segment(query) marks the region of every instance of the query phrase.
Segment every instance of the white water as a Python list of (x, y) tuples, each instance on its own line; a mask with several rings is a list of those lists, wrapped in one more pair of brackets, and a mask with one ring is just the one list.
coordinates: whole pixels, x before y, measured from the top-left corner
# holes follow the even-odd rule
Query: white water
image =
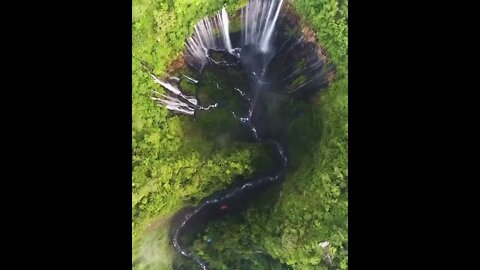
[[(202, 19), (195, 27), (193, 35), (187, 39), (187, 48), (186, 53), (191, 64), (200, 70), (208, 63), (208, 52), (210, 49), (221, 50), (234, 54), (235, 50), (232, 46), (229, 31), (229, 17), (225, 7), (214, 17)], [(280, 11), (284, 0), (252, 0), (241, 10), (242, 36), (240, 47), (253, 44), (258, 46), (262, 53), (266, 53), (270, 51), (271, 42)]]
[(158, 102), (166, 108), (170, 110), (190, 115), (193, 115), (195, 111), (195, 108), (189, 104), (178, 99), (173, 97), (164, 95), (157, 92), (154, 92), (155, 95), (158, 95), (162, 97), (160, 98), (153, 96), (151, 99)]
[(198, 103), (197, 99), (194, 97), (190, 96), (186, 96), (175, 86), (167, 82), (161, 80), (156, 77), (155, 75), (151, 74), (152, 78), (153, 77), (155, 82), (161, 85), (167, 90), (175, 94), (176, 95), (180, 96), (185, 99), (189, 102), (193, 104), (193, 105), (197, 105)]
[[(230, 52), (234, 51), (233, 50), (230, 39), (229, 30), (229, 20), (227, 11), (226, 11), (225, 6), (215, 17), (202, 19), (194, 28), (194, 33), (186, 42), (187, 49), (186, 53), (189, 55), (193, 62), (193, 65), (201, 70), (208, 60), (208, 50), (212, 49), (219, 50), (224, 50)], [(220, 34), (221, 39), (218, 38), (216, 33)]]
[[(187, 96), (182, 93), (178, 88), (178, 87), (168, 82), (160, 80), (154, 74), (150, 74), (153, 78), (155, 82), (163, 86), (169, 92), (173, 93), (173, 96), (166, 95), (153, 91), (151, 99), (169, 110), (178, 112), (190, 115), (194, 115), (196, 110), (208, 110), (216, 108), (218, 105), (217, 103), (210, 105), (206, 107), (199, 106), (197, 99), (193, 96)], [(198, 83), (198, 81), (184, 74), (183, 75), (186, 79), (192, 83)], [(179, 82), (181, 79), (174, 77), (168, 77), (172, 80)]]
[[(197, 106), (198, 102), (196, 98), (191, 96), (187, 96), (182, 93), (178, 88), (170, 83), (163, 81), (159, 79), (154, 75), (150, 74), (156, 83), (161, 85), (168, 91), (174, 94), (176, 97), (164, 95), (157, 92), (152, 93), (160, 96), (160, 98), (153, 96), (151, 99), (157, 102), (165, 107), (170, 110), (191, 115), (193, 115)], [(178, 82), (179, 80), (178, 78), (171, 78)], [(180, 96), (183, 100), (179, 99)]]
[(198, 82), (198, 80), (194, 79), (191, 77), (187, 75), (183, 74), (182, 74), (190, 83), (197, 84)]
[(261, 1), (263, 0), (253, 0), (248, 3), (246, 7), (242, 11), (242, 18), (243, 30), (242, 34), (243, 38), (243, 45), (257, 44), (262, 52), (265, 53), (270, 50), (271, 40), (278, 18), (283, 1), (284, 0)]
[(221, 12), (221, 19), (220, 23), (222, 26), (224, 42), (228, 51), (231, 52), (233, 51), (230, 39), (229, 28), (229, 21), (228, 14), (225, 8), (226, 7), (224, 7)]
[[(200, 71), (209, 62), (209, 50), (225, 51), (234, 55), (241, 50), (232, 47), (232, 45), (229, 31), (230, 23), (228, 14), (225, 7), (212, 18), (205, 18), (198, 22), (194, 28), (194, 34), (186, 40), (186, 59), (189, 63)], [(284, 0), (252, 0), (240, 11), (242, 25), (240, 47), (251, 45), (258, 48), (261, 53), (265, 55), (271, 52), (272, 40), (275, 29), (282, 5)], [(197, 106), (198, 103), (195, 97), (186, 96), (175, 86), (170, 83), (163, 81), (152, 75), (156, 83), (161, 85), (175, 96), (174, 100), (167, 99), (163, 96), (154, 100), (162, 104), (168, 109), (192, 115), (196, 109), (208, 109)], [(196, 84), (199, 81), (184, 75), (188, 81)], [(258, 77), (256, 78), (260, 81), (263, 79)], [(253, 108), (255, 101), (255, 97), (252, 106)]]

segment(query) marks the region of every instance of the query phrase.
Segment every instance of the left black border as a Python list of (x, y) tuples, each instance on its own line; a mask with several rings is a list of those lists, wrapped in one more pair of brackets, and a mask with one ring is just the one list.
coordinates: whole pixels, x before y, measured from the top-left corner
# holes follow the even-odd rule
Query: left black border
[(7, 19), (14, 28), (7, 27), (13, 34), (8, 44), (12, 48), (6, 50), (7, 57), (12, 56), (10, 81), (15, 83), (3, 100), (9, 116), (7, 122), (10, 131), (4, 143), (7, 149), (4, 158), (10, 181), (5, 181), (4, 192), (6, 224), (12, 228), (7, 238), (12, 236), (12, 245), (7, 248), (12, 254), (21, 256), (20, 265), (48, 266), (48, 268), (119, 269), (128, 268), (131, 262), (131, 82), (131, 2), (102, 1), (94, 3), (25, 3), (9, 9), (14, 16)]
[[(6, 261), (22, 269), (27, 264), (40, 268), (123, 269), (131, 264), (131, 21), (131, 1), (67, 3), (4, 3), (2, 51), (3, 77), (2, 97), (3, 121), (2, 181), (3, 202), (3, 243), (6, 248)], [(447, 262), (437, 257), (448, 253), (451, 244), (470, 237), (457, 237), (457, 232), (470, 231), (449, 225), (461, 220), (448, 216), (466, 207), (452, 207), (460, 199), (452, 199), (452, 188), (461, 188), (461, 198), (467, 198), (468, 188), (456, 181), (477, 179), (463, 176), (458, 172), (475, 172), (474, 167), (461, 163), (458, 170), (448, 162), (464, 155), (446, 155), (448, 142), (455, 148), (470, 149), (470, 145), (459, 147), (456, 142), (471, 142), (457, 132), (445, 128), (467, 114), (448, 122), (445, 105), (452, 106), (451, 97), (460, 96), (459, 107), (470, 107), (463, 104), (465, 89), (476, 89), (458, 86), (468, 67), (451, 62), (457, 52), (473, 52), (446, 38), (460, 36), (459, 31), (467, 26), (466, 20), (468, 8), (457, 4), (458, 12), (450, 11), (456, 5), (416, 5), (356, 4), (352, 1), (349, 7), (349, 156), (350, 181), (349, 188), (349, 264), (375, 268), (393, 264), (409, 267)], [(443, 21), (459, 23), (454, 35), (444, 32)], [(432, 12), (432, 7), (445, 8), (447, 12)], [(443, 256), (454, 258), (453, 264), (459, 269), (457, 256)], [(457, 21), (449, 17), (454, 13), (462, 15)], [(446, 184), (441, 184), (441, 178), (447, 178)], [(441, 235), (432, 232), (441, 228)]]

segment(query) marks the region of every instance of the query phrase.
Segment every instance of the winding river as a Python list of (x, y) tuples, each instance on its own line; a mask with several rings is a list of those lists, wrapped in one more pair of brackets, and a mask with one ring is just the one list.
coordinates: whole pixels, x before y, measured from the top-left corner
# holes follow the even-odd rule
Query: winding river
[(204, 104), (198, 95), (192, 96), (186, 95), (180, 86), (180, 81), (184, 80), (193, 85), (202, 82), (204, 72), (223, 72), (227, 74), (241, 74), (244, 81), (232, 75), (233, 80), (238, 80), (238, 87), (230, 89), (242, 102), (242, 108), (232, 108), (231, 115), (247, 129), (251, 140), (270, 145), (274, 151), (275, 166), (268, 174), (253, 177), (244, 181), (235, 183), (223, 191), (205, 198), (200, 204), (178, 214), (177, 221), (173, 226), (171, 235), (174, 248), (183, 256), (194, 261), (204, 270), (209, 269), (208, 263), (192, 252), (182, 241), (182, 236), (200, 224), (206, 224), (211, 220), (239, 210), (250, 197), (263, 191), (278, 183), (284, 178), (289, 161), (285, 146), (269, 124), (269, 108), (273, 108), (272, 95), (291, 98), (305, 98), (321, 88), (327, 85), (332, 69), (326, 65), (318, 46), (304, 35), (296, 17), (289, 8), (286, 0), (252, 0), (233, 17), (241, 21), (241, 31), (230, 32), (230, 19), (225, 7), (216, 16), (203, 19), (195, 25), (194, 33), (186, 42), (185, 60), (191, 72), (182, 76), (161, 79), (151, 73), (152, 78), (166, 90), (166, 94), (153, 93), (152, 100), (172, 111), (194, 116), (198, 111), (210, 111), (222, 106), (221, 102)]

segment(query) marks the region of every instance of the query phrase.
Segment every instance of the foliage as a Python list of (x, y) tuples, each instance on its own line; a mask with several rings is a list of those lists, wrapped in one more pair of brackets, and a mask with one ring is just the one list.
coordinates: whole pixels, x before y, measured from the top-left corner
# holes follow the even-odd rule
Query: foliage
[(137, 258), (142, 233), (152, 218), (173, 213), (187, 203), (194, 203), (208, 194), (225, 186), (237, 175), (249, 174), (254, 169), (251, 163), (261, 155), (261, 147), (256, 145), (238, 144), (223, 147), (216, 152), (217, 145), (209, 139), (184, 116), (170, 116), (165, 109), (157, 107), (150, 99), (151, 90), (162, 91), (141, 68), (141, 61), (149, 63), (157, 74), (163, 74), (167, 65), (180, 54), (186, 37), (191, 33), (194, 24), (201, 18), (221, 8), (224, 3), (231, 9), (237, 9), (242, 3), (235, 1), (200, 0), (192, 1), (172, 1), (134, 0), (132, 4), (132, 176), (132, 256)]
[[(252, 255), (252, 250), (258, 250), (269, 254), (295, 269), (327, 269), (327, 265), (322, 259), (326, 252), (318, 245), (325, 240), (331, 243), (330, 253), (334, 256), (334, 264), (341, 269), (348, 269), (348, 223), (347, 218), (348, 202), (347, 198), (348, 188), (348, 119), (347, 108), (348, 104), (347, 37), (347, 1), (294, 1), (294, 7), (304, 18), (304, 23), (311, 25), (316, 31), (321, 45), (327, 50), (328, 56), (337, 67), (336, 81), (324, 92), (317, 97), (317, 105), (305, 112), (303, 116), (290, 121), (289, 132), (289, 140), (292, 168), (284, 183), (282, 196), (274, 201), (272, 209), (252, 206), (242, 217), (242, 223), (233, 218), (212, 224), (203, 234), (217, 240), (208, 245), (202, 244), (203, 239), (199, 238), (194, 245), (198, 252), (202, 252), (204, 257), (214, 261), (219, 270), (229, 266), (236, 270), (241, 265), (236, 258), (246, 257), (255, 263), (256, 257)], [(273, 269), (272, 266), (258, 266), (252, 269)], [(266, 199), (262, 203), (272, 206), (272, 202)], [(222, 258), (219, 253), (228, 255)]]
[[(274, 258), (294, 269), (327, 269), (322, 259), (324, 252), (318, 243), (329, 240), (335, 264), (341, 269), (348, 269), (347, 207), (348, 179), (347, 155), (348, 135), (347, 107), (348, 103), (347, 1), (325, 0), (294, 0), (294, 7), (317, 33), (319, 41), (337, 67), (337, 80), (317, 98), (316, 105), (309, 108), (298, 118), (290, 122), (288, 127), (292, 165), (279, 196), (268, 194), (258, 200), (243, 214), (210, 224), (194, 241), (194, 248), (201, 256), (213, 261), (217, 269), (281, 269), (286, 267), (270, 258)], [(244, 5), (247, 1), (187, 0), (133, 0), (132, 7), (132, 179), (132, 256), (137, 259), (148, 235), (145, 230), (154, 219), (161, 216), (168, 216), (187, 204), (193, 204), (214, 191), (222, 189), (232, 181), (236, 175), (249, 175), (258, 170), (262, 160), (267, 160), (263, 146), (246, 143), (222, 143), (205, 128), (199, 128), (203, 119), (195, 123), (186, 116), (172, 115), (165, 110), (154, 105), (149, 99), (151, 90), (162, 91), (141, 68), (141, 61), (148, 62), (157, 74), (163, 74), (167, 66), (181, 54), (185, 38), (192, 32), (194, 24), (205, 15), (211, 15), (225, 4), (230, 12)]]
[(320, 43), (327, 49), (329, 56), (338, 67), (341, 76), (345, 76), (347, 71), (348, 53), (348, 1), (344, 0), (296, 0), (293, 1), (295, 9), (301, 14), (307, 23), (312, 25), (317, 32)]

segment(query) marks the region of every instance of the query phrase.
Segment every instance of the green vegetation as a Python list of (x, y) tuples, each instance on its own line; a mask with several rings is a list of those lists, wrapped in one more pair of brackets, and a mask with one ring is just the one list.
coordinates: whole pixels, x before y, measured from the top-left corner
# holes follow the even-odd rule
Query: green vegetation
[[(315, 106), (302, 109), (304, 113), (289, 124), (288, 130), (292, 167), (282, 188), (281, 195), (273, 191), (265, 195), (243, 214), (213, 223), (195, 237), (194, 248), (198, 254), (212, 262), (217, 269), (282, 269), (281, 263), (269, 258), (274, 258), (294, 269), (327, 269), (327, 265), (322, 259), (324, 252), (319, 243), (325, 241), (331, 242), (330, 252), (334, 257), (334, 263), (341, 269), (348, 269), (347, 201), (348, 107), (347, 1), (331, 0), (294, 0), (294, 7), (316, 32), (321, 45), (326, 49), (329, 58), (337, 67), (336, 81), (316, 98)], [(167, 231), (168, 218), (183, 206), (195, 203), (216, 190), (220, 190), (233, 181), (237, 175), (250, 175), (260, 169), (268, 166), (265, 147), (257, 144), (235, 143), (227, 129), (214, 123), (230, 123), (227, 114), (210, 115), (195, 122), (187, 116), (173, 115), (150, 101), (151, 90), (163, 91), (141, 68), (141, 61), (147, 61), (158, 75), (164, 74), (167, 66), (181, 54), (185, 38), (190, 35), (196, 22), (203, 17), (212, 14), (226, 4), (229, 12), (242, 7), (248, 1), (188, 0), (133, 0), (132, 21), (132, 167), (132, 257), (144, 261), (134, 269), (170, 269), (173, 252), (168, 247)], [(208, 124), (217, 129), (205, 128)]]
[[(221, 145), (211, 140), (200, 130), (194, 126), (186, 116), (170, 116), (166, 110), (155, 105), (150, 99), (151, 90), (163, 91), (152, 80), (148, 74), (142, 71), (141, 62), (145, 61), (151, 65), (157, 74), (163, 74), (168, 64), (179, 56), (185, 39), (191, 32), (195, 23), (201, 18), (218, 10), (224, 3), (215, 0), (177, 1), (134, 0), (132, 19), (132, 140), (133, 155), (132, 160), (132, 255), (135, 260), (145, 256), (143, 250), (145, 243), (144, 231), (152, 219), (170, 215), (188, 203), (194, 203), (213, 192), (221, 189), (231, 182), (235, 175), (250, 174), (255, 168), (251, 165), (261, 154), (261, 147), (256, 145), (242, 144)], [(226, 1), (230, 9), (238, 9), (242, 3), (237, 1)]]
[[(262, 224), (260, 243), (264, 246), (268, 253), (297, 269), (325, 269), (325, 263), (320, 263), (323, 251), (318, 244), (323, 241), (329, 241), (331, 245), (330, 251), (334, 257), (335, 264), (341, 269), (348, 269), (348, 224), (347, 216), (348, 202), (347, 198), (348, 188), (348, 113), (348, 92), (347, 50), (348, 46), (347, 31), (347, 1), (323, 0), (314, 1), (306, 0), (294, 1), (295, 7), (304, 18), (306, 23), (311, 25), (317, 32), (320, 44), (327, 49), (328, 56), (337, 67), (337, 79), (328, 89), (319, 96), (319, 106), (313, 109), (311, 115), (304, 116), (314, 118), (313, 122), (321, 122), (323, 127), (319, 144), (312, 146), (312, 150), (301, 163), (299, 167), (287, 177), (284, 187), (283, 196), (269, 218), (259, 216), (256, 223), (254, 218), (249, 224)], [(302, 125), (302, 129), (308, 129), (309, 125)]]

